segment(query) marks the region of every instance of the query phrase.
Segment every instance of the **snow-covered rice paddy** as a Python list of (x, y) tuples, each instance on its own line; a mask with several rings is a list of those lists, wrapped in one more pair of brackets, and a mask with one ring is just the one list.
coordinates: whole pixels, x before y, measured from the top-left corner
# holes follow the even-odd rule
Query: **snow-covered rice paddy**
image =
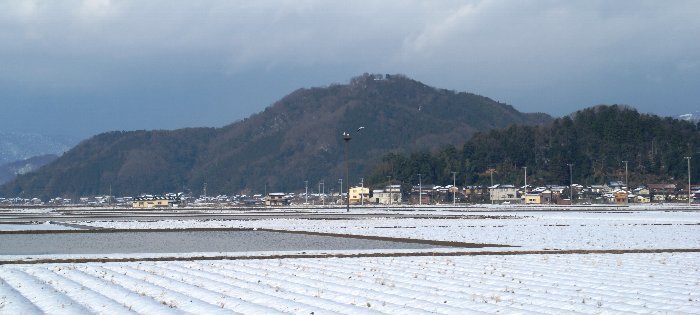
[(465, 256), (453, 257), (348, 258), (216, 261), (15, 265), (0, 268), (0, 314), (54, 313), (59, 314), (96, 313), (110, 314), (123, 313), (192, 313), (196, 314), (231, 313), (267, 314), (280, 312), (309, 314), (340, 313), (382, 313), (397, 314), (497, 312), (514, 313), (654, 313), (700, 313), (700, 253), (665, 253), (659, 254)]
[(77, 229), (77, 228), (59, 224), (54, 224), (48, 222), (40, 224), (0, 224), (0, 231), (24, 231), (39, 230), (43, 231), (52, 230), (73, 230)]
[[(638, 249), (661, 248), (700, 248), (700, 212), (659, 212), (519, 212), (459, 213), (475, 217), (471, 219), (390, 219), (386, 218), (335, 220), (310, 220), (288, 219), (209, 221), (186, 221), (168, 220), (153, 222), (93, 222), (84, 224), (101, 227), (116, 228), (183, 228), (200, 227), (263, 228), (286, 230), (409, 238), (461, 242), (500, 244), (519, 246), (516, 250), (571, 249)], [(489, 218), (478, 218), (487, 214)]]
[[(415, 314), (430, 313), (462, 314), (469, 313), (679, 313), (700, 314), (700, 223), (700, 212), (689, 211), (563, 212), (509, 212), (460, 213), (464, 218), (449, 217), (428, 219), (402, 218), (361, 218), (337, 220), (278, 219), (213, 221), (175, 220), (148, 222), (76, 222), (83, 225), (125, 229), (164, 228), (202, 228), (211, 227), (254, 228), (395, 237), (471, 243), (490, 243), (519, 246), (514, 248), (435, 249), (434, 253), (465, 252), (456, 256), (419, 256), (400, 250), (373, 250), (374, 257), (351, 258), (325, 257), (269, 259), (284, 252), (256, 253), (182, 253), (172, 256), (184, 261), (166, 261), (169, 255), (160, 253), (162, 261), (12, 264), (0, 265), (0, 314), (65, 314), (88, 313), (114, 314), (225, 313), (265, 314), (280, 313), (317, 314), (340, 313), (352, 314), (363, 313)], [(509, 251), (535, 251), (545, 249), (620, 250), (663, 249), (664, 253), (584, 254), (526, 254), (508, 255)], [(206, 256), (232, 258), (236, 260), (207, 260)], [(405, 252), (401, 257), (384, 257), (397, 252)], [(132, 257), (117, 254), (104, 257)], [(689, 253), (672, 249), (690, 249)], [(354, 252), (341, 250), (331, 254)], [(60, 258), (72, 258), (64, 255), (53, 255)]]

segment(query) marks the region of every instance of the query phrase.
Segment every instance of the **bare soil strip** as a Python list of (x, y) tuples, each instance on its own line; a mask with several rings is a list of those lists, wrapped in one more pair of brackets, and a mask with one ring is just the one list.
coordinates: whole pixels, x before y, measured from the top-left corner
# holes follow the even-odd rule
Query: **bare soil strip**
[(326, 236), (348, 238), (387, 241), (393, 241), (405, 243), (422, 244), (441, 246), (467, 248), (501, 247), (518, 247), (520, 246), (515, 246), (500, 244), (476, 243), (430, 240), (403, 238), (376, 236), (372, 236), (348, 234), (302, 231), (281, 230), (260, 228), (258, 231), (263, 231), (283, 233), (309, 235)]
[(519, 251), (491, 251), (469, 252), (424, 252), (390, 253), (374, 253), (334, 254), (330, 253), (326, 254), (290, 254), (268, 255), (238, 256), (217, 256), (183, 257), (134, 257), (112, 258), (105, 257), (101, 258), (55, 258), (24, 260), (20, 259), (16, 260), (0, 260), (0, 265), (29, 264), (62, 263), (82, 263), (97, 262), (101, 263), (114, 262), (164, 261), (197, 261), (220, 260), (256, 260), (287, 259), (312, 258), (353, 258), (376, 257), (395, 257), (456, 256), (482, 256), (487, 255), (491, 256), (500, 255), (506, 256), (511, 255), (555, 255), (578, 254), (623, 254), (646, 253), (699, 253), (700, 249), (615, 249), (611, 250), (541, 250)]

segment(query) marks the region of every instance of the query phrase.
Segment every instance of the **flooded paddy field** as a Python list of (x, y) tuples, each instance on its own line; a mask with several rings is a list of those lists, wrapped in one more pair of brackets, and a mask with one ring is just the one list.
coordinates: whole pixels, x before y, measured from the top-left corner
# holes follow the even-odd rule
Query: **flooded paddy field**
[(418, 249), (444, 247), (436, 244), (422, 244), (398, 240), (352, 238), (337, 236), (290, 233), (271, 231), (241, 230), (186, 230), (156, 231), (93, 231), (46, 231), (27, 233), (8, 233), (0, 234), (0, 255), (32, 255), (67, 254), (168, 253), (209, 252), (281, 251), (310, 250), (352, 250), (375, 249)]

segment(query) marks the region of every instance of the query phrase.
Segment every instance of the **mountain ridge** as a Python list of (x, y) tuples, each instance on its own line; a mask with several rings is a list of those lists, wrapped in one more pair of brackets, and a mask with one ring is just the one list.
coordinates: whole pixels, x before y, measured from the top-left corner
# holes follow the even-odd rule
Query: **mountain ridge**
[(0, 188), (0, 193), (10, 196), (19, 194), (44, 197), (106, 194), (111, 189), (115, 194), (132, 195), (187, 190), (199, 194), (205, 182), (210, 193), (231, 193), (249, 190), (257, 191), (288, 190), (303, 187), (304, 181), (312, 183), (324, 180), (330, 185), (343, 175), (343, 141), (340, 135), (346, 131), (352, 134), (348, 152), (349, 163), (352, 171), (351, 183), (358, 183), (370, 166), (388, 152), (421, 149), (435, 150), (447, 144), (463, 143), (476, 132), (515, 124), (536, 125), (549, 122), (553, 118), (543, 113), (528, 114), (520, 113), (512, 107), (475, 94), (434, 88), (401, 75), (364, 75), (354, 78), (347, 84), (335, 84), (324, 87), (298, 89), (256, 114), (220, 128), (190, 128), (174, 130), (111, 132), (101, 134), (84, 141), (58, 159), (37, 172), (23, 175)]

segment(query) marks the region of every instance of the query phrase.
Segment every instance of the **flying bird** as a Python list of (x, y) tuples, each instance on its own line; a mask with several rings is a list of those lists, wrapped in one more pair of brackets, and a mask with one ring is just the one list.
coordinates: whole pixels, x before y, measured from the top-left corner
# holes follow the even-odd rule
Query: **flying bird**
[(365, 128), (366, 127), (362, 126), (358, 128), (357, 131), (358, 132)]

